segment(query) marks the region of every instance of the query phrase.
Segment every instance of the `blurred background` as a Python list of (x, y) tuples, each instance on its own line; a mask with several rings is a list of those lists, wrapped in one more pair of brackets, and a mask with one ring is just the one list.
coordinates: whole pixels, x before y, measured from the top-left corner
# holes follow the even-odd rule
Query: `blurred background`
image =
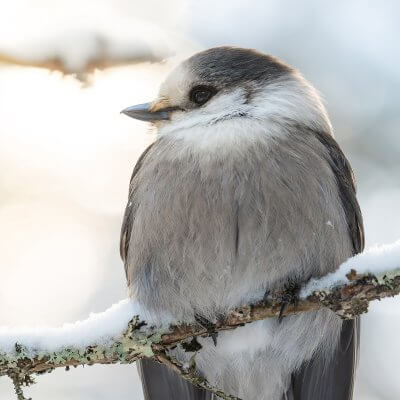
[[(399, 73), (400, 1), (318, 0), (287, 1), (279, 0), (212, 0), (146, 0), (0, 0), (0, 325), (56, 325), (85, 318), (91, 311), (101, 311), (126, 296), (123, 267), (119, 257), (119, 231), (131, 172), (137, 158), (153, 137), (146, 124), (119, 115), (120, 110), (130, 105), (151, 100), (164, 77), (179, 60), (198, 50), (217, 45), (230, 44), (254, 48), (276, 55), (301, 70), (323, 95), (335, 129), (336, 138), (350, 159), (358, 179), (359, 197), (365, 220), (367, 245), (392, 242), (400, 237), (400, 154)], [(355, 400), (400, 399), (400, 342), (398, 338), (400, 323), (400, 300), (386, 300), (372, 305), (370, 312), (363, 317), (361, 351)], [(136, 368), (129, 366), (96, 366), (56, 372), (36, 379), (40, 382), (25, 391), (36, 400), (142, 399)], [(13, 389), (8, 379), (0, 378), (0, 399), (14, 399)]]

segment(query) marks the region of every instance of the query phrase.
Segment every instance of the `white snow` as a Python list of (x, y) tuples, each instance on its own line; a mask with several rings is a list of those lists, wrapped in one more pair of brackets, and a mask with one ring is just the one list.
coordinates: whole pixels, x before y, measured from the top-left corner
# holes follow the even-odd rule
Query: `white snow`
[(63, 0), (59, 1), (43, 0), (40, 5), (30, 0), (17, 0), (13, 2), (0, 2), (0, 54), (27, 62), (43, 62), (53, 60), (59, 60), (67, 71), (80, 72), (92, 61), (107, 59), (116, 62), (161, 59), (176, 53), (176, 49), (184, 45), (185, 40), (174, 28), (180, 15), (174, 11), (175, 7), (179, 7), (180, 0), (169, 1), (167, 6), (153, 4), (153, 12), (151, 8), (153, 1), (145, 6), (138, 7), (124, 0), (104, 1), (95, 1)]
[(324, 289), (329, 289), (348, 282), (346, 275), (353, 269), (359, 274), (370, 273), (377, 275), (400, 268), (400, 240), (398, 240), (392, 244), (376, 245), (361, 253), (350, 258), (341, 265), (338, 270), (319, 279), (312, 279), (301, 291), (300, 297), (304, 298), (311, 294), (312, 292)]
[(4, 327), (0, 327), (0, 352), (7, 352), (12, 351), (15, 347), (15, 343), (22, 344), (28, 348), (37, 351), (45, 350), (48, 351), (54, 351), (63, 347), (72, 347), (81, 348), (93, 344), (106, 344), (114, 338), (118, 337), (126, 328), (130, 320), (136, 315), (147, 321), (151, 320), (151, 316), (137, 303), (131, 300), (125, 299), (107, 309), (106, 311), (98, 313), (92, 313), (87, 319), (73, 323), (67, 323), (59, 327), (18, 328)]

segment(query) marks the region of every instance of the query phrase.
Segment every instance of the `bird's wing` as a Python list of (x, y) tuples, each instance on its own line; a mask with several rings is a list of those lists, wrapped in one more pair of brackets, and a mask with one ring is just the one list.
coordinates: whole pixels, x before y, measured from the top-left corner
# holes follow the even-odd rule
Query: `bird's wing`
[(364, 250), (364, 233), (363, 222), (360, 208), (356, 196), (356, 191), (354, 175), (351, 166), (334, 138), (330, 135), (322, 133), (315, 133), (316, 137), (328, 152), (329, 156), (327, 160), (336, 178), (340, 196), (348, 225), (349, 235), (353, 245), (353, 254), (357, 254)]
[[(305, 364), (298, 372), (293, 375), (291, 388), (286, 396), (287, 399), (300, 400), (348, 400), (352, 399), (355, 369), (358, 357), (360, 325), (359, 319), (343, 321), (339, 345), (330, 361), (318, 356)], [(357, 199), (353, 173), (350, 165), (337, 143), (332, 136), (321, 133), (315, 133), (316, 137), (326, 149), (328, 156), (327, 160), (336, 178), (342, 204), (346, 217), (349, 235), (353, 246), (353, 255), (361, 252), (364, 248), (364, 233), (362, 217)]]
[(120, 242), (120, 254), (123, 261), (126, 269), (126, 264), (129, 245), (132, 226), (134, 215), (135, 206), (133, 203), (133, 196), (135, 191), (134, 178), (141, 167), (146, 156), (150, 150), (156, 142), (154, 142), (146, 148), (139, 158), (133, 170), (130, 182), (128, 200), (124, 215), (121, 229)]
[[(209, 400), (213, 399), (213, 394), (198, 388), (182, 378), (176, 373), (167, 367), (152, 360), (146, 359), (137, 362), (139, 373), (141, 377), (144, 395), (145, 400)], [(121, 230), (120, 245), (120, 254), (125, 266), (125, 272), (127, 272), (127, 261), (130, 238), (135, 211), (134, 196), (136, 186), (134, 178), (142, 166), (145, 159), (151, 149), (157, 142), (155, 142), (145, 149), (139, 158), (134, 168), (130, 183), (128, 201), (124, 216)]]

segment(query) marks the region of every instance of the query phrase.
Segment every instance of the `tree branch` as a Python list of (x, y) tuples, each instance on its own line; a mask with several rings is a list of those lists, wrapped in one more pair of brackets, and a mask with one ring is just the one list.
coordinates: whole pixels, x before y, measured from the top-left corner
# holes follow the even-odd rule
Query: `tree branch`
[[(156, 327), (150, 326), (138, 316), (134, 316), (120, 335), (108, 341), (98, 340), (87, 346), (67, 346), (52, 350), (44, 350), (25, 343), (15, 343), (13, 351), (3, 351), (0, 344), (0, 375), (7, 375), (13, 380), (19, 400), (24, 399), (21, 386), (32, 383), (31, 375), (45, 373), (61, 367), (68, 369), (72, 366), (100, 364), (131, 363), (143, 357), (150, 357), (172, 368), (192, 383), (212, 391), (223, 399), (236, 399), (212, 387), (201, 377), (196, 374), (193, 366), (183, 366), (168, 354), (168, 349), (183, 343), (184, 350), (196, 353), (200, 346), (194, 338), (201, 336), (208, 336), (209, 332), (203, 327), (197, 324), (187, 324)], [(319, 283), (326, 283), (326, 277), (310, 283), (303, 290), (303, 296), (296, 305), (289, 305), (285, 311), (285, 315), (301, 313), (327, 307), (346, 320), (366, 312), (370, 301), (394, 296), (400, 293), (400, 269), (395, 269), (375, 276), (371, 274), (358, 274), (352, 269), (346, 276), (348, 281), (337, 285), (338, 282), (330, 282), (330, 287), (318, 287)], [(231, 330), (248, 323), (278, 316), (280, 311), (279, 292), (263, 302), (252, 305), (246, 305), (236, 309), (215, 325), (215, 331)], [(312, 293), (307, 295), (312, 288)]]
[(107, 68), (128, 65), (147, 61), (150, 62), (157, 62), (161, 61), (161, 58), (147, 53), (133, 55), (119, 58), (108, 56), (99, 56), (96, 58), (89, 59), (81, 69), (77, 70), (72, 70), (66, 65), (61, 56), (56, 56), (46, 59), (38, 59), (38, 60), (19, 57), (0, 53), (0, 63), (19, 66), (43, 68), (51, 70), (59, 71), (65, 74), (78, 73), (88, 73), (92, 72), (96, 69), (102, 70)]

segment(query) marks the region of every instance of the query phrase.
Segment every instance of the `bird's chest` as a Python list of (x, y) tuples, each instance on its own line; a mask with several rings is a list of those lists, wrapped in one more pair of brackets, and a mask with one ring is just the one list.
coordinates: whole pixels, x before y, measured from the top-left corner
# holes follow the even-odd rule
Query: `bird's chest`
[(153, 165), (151, 170), (147, 171), (149, 177), (141, 185), (140, 190), (137, 194), (139, 207), (142, 212), (146, 226), (156, 226), (158, 231), (158, 241), (163, 242), (168, 251), (174, 250), (177, 243), (180, 247), (180, 257), (185, 257), (195, 252), (196, 256), (216, 258), (221, 252), (227, 260), (237, 251), (239, 222), (246, 215), (247, 221), (253, 220), (255, 223), (266, 211), (265, 198), (261, 189), (261, 169), (246, 161), (246, 157), (239, 157), (235, 159), (224, 160), (209, 158), (205, 160), (194, 159), (189, 157), (176, 160), (161, 159)]
[[(311, 276), (321, 270), (334, 267), (337, 248), (343, 245), (339, 236), (344, 234), (342, 220), (331, 177), (320, 165), (316, 166), (300, 157), (285, 157), (259, 145), (246, 151), (223, 158), (206, 155), (202, 158), (192, 155), (171, 159), (160, 154), (149, 160), (136, 177), (135, 190), (132, 199), (136, 208), (130, 244), (131, 253), (130, 262), (139, 281), (143, 281), (142, 291), (148, 293), (150, 287), (159, 293), (161, 303), (186, 302), (188, 308), (211, 307), (217, 303), (223, 310), (239, 304), (253, 294), (282, 283), (290, 276)], [(328, 241), (330, 247), (324, 250)]]

